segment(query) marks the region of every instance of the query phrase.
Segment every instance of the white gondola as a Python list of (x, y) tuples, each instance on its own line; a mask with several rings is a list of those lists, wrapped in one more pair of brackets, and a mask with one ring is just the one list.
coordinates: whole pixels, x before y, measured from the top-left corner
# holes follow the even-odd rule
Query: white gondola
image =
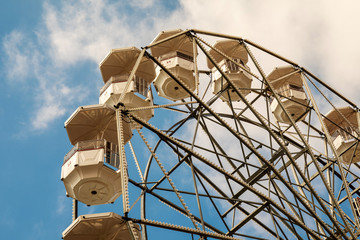
[(328, 113), (324, 119), (324, 123), (330, 134), (337, 153), (340, 157), (341, 161), (347, 164), (353, 163), (360, 162), (360, 148), (359, 141), (355, 138), (359, 138), (360, 112), (355, 111), (352, 107), (345, 107), (341, 108), (333, 109)]
[[(213, 58), (221, 70), (223, 72), (224, 72), (229, 79), (235, 86), (244, 96), (248, 95), (251, 91), (252, 76), (249, 74), (250, 68), (246, 64), (248, 61), (248, 55), (246, 50), (244, 46), (235, 40), (222, 40), (216, 42), (213, 47), (216, 49), (210, 49), (209, 53)], [(236, 93), (234, 89), (229, 89), (228, 84), (226, 80), (221, 74), (219, 70), (213, 65), (209, 59), (207, 59), (207, 66), (211, 69), (212, 73), (213, 89), (213, 94), (217, 94), (222, 91), (220, 98), (224, 101), (240, 101), (240, 96)], [(229, 59), (216, 51), (217, 50), (229, 57)], [(234, 62), (230, 61), (233, 60)]]
[[(103, 239), (120, 240), (133, 239), (131, 231), (128, 224), (118, 215), (112, 212), (106, 213), (100, 213), (84, 215), (79, 216), (68, 228), (63, 231), (62, 235), (64, 240), (98, 240)], [(138, 237), (134, 239), (140, 239), (140, 230), (138, 224), (131, 224), (134, 226), (133, 229), (134, 234)]]
[[(61, 174), (61, 178), (64, 184), (68, 196), (80, 201), (88, 205), (104, 204), (114, 202), (121, 194), (121, 177), (117, 170), (119, 166), (118, 147), (118, 140), (115, 115), (115, 110), (104, 105), (92, 105), (78, 108), (65, 123), (65, 127), (67, 131), (70, 141), (74, 146), (70, 152), (65, 156)], [(129, 141), (132, 135), (129, 122), (123, 121), (123, 135), (125, 143)]]
[[(65, 127), (70, 141), (73, 146), (78, 142), (82, 141), (106, 139), (114, 144), (118, 145), (118, 141), (116, 121), (116, 114), (114, 109), (106, 105), (102, 104), (97, 104), (95, 105), (81, 106), (77, 108), (69, 118), (65, 122)], [(124, 143), (126, 143), (131, 139), (132, 135), (130, 125), (127, 121), (123, 120), (123, 129)]]
[[(124, 97), (121, 101), (127, 109), (143, 107), (148, 107), (153, 105), (151, 90), (149, 86), (155, 77), (155, 67), (153, 62), (146, 57), (142, 57), (134, 77), (133, 77), (128, 84), (128, 79), (141, 51), (135, 47), (129, 47), (131, 48), (113, 49), (100, 64), (100, 69), (104, 83), (105, 83), (100, 92), (99, 103), (108, 105), (108, 106), (113, 107), (118, 104), (119, 96), (125, 91)], [(153, 109), (147, 109), (133, 112), (133, 114), (147, 121), (152, 118), (154, 113)]]
[[(291, 66), (286, 66), (284, 67), (278, 67), (273, 70), (267, 77), (267, 79), (270, 83), (278, 95), (281, 102), (292, 119), (292, 120), (297, 121), (303, 120), (306, 116), (308, 111), (308, 104), (309, 102), (303, 88), (303, 84), (302, 77), (301, 73)], [(289, 124), (291, 123), (285, 112), (281, 107), (278, 101), (271, 95), (271, 109), (274, 115), (278, 122)]]
[(105, 140), (92, 140), (86, 141), (78, 142), (69, 153), (65, 156), (61, 174), (61, 180), (63, 181), (68, 196), (80, 201), (88, 205), (95, 205), (113, 203), (121, 194), (121, 175), (115, 171), (119, 166), (119, 159), (117, 150), (117, 146), (113, 146), (113, 152), (107, 147), (112, 145)]
[[(193, 43), (187, 35), (181, 35), (179, 36), (151, 47), (151, 54), (158, 59), (162, 65), (178, 79), (182, 81), (191, 91), (195, 91), (195, 79), (193, 73), (194, 68), (193, 55)], [(190, 94), (163, 70), (158, 65), (156, 68), (156, 78), (154, 81), (154, 85), (157, 91), (158, 95), (174, 101), (189, 97)], [(153, 40), (152, 44), (156, 43), (183, 31), (181, 30), (173, 30), (171, 31), (163, 31), (159, 33), (157, 37)]]

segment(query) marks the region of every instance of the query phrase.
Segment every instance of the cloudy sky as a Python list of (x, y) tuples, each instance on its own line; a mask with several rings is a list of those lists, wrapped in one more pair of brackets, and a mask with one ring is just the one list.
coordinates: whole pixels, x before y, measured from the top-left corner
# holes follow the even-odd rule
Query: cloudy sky
[(63, 156), (71, 147), (62, 124), (77, 106), (98, 103), (98, 90), (102, 84), (98, 64), (110, 49), (131, 46), (141, 47), (148, 45), (161, 30), (193, 28), (239, 36), (249, 39), (305, 67), (356, 104), (360, 102), (360, 79), (357, 69), (360, 58), (360, 29), (357, 25), (360, 21), (360, 2), (355, 0), (343, 0), (339, 6), (339, 1), (327, 0), (312, 1), (308, 0), (297, 1), (279, 0), (268, 1), (252, 0), (180, 0), (176, 1), (160, 0), (115, 1), (107, 0), (47, 0), (16, 0), (0, 2), (0, 71), (1, 75), (0, 88), (0, 127), (1, 133), (0, 148), (2, 152), (0, 174), (1, 191), (0, 202), (2, 209), (0, 216), (0, 239), (60, 239), (61, 233), (68, 225), (71, 217), (71, 203), (65, 196), (65, 191), (60, 179), (60, 169)]

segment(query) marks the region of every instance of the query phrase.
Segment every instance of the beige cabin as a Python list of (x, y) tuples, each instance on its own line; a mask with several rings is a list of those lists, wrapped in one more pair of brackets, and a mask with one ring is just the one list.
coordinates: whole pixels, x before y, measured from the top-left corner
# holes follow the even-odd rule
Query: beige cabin
[[(114, 202), (121, 194), (121, 179), (120, 175), (117, 171), (119, 167), (118, 140), (115, 115), (115, 110), (104, 105), (92, 105), (88, 106), (79, 107), (69, 118), (65, 123), (65, 127), (67, 131), (70, 141), (75, 146), (65, 155), (61, 173), (61, 180), (63, 181), (68, 196), (89, 205), (94, 205), (110, 203)], [(132, 135), (130, 124), (123, 120), (124, 139), (124, 143), (128, 142)]]
[[(64, 125), (66, 129), (69, 139), (72, 145), (74, 145), (78, 142), (82, 141), (106, 139), (114, 144), (118, 145), (118, 141), (116, 121), (116, 113), (114, 109), (106, 105), (102, 104), (94, 104), (96, 105), (81, 106), (76, 109), (70, 117), (66, 120)], [(132, 135), (130, 125), (127, 121), (123, 120), (123, 129), (124, 143), (126, 143), (131, 139)]]
[[(100, 213), (84, 215), (79, 216), (72, 224), (63, 231), (62, 236), (64, 240), (129, 240), (133, 238), (131, 231), (126, 221), (121, 218), (118, 214), (111, 212), (106, 213)], [(138, 237), (134, 239), (140, 239), (140, 229), (138, 224), (131, 224), (134, 226), (133, 229), (134, 234)]]
[[(216, 42), (213, 47), (209, 50), (209, 54), (211, 55), (222, 72), (226, 74), (230, 81), (234, 84), (238, 91), (245, 96), (251, 92), (250, 90), (252, 81), (252, 77), (250, 73), (250, 68), (246, 64), (248, 61), (248, 55), (246, 50), (243, 44), (240, 44), (240, 42), (235, 40), (222, 40)], [(217, 94), (221, 92), (220, 98), (224, 101), (240, 101), (240, 96), (232, 89), (228, 88), (228, 82), (224, 78), (216, 66), (207, 58), (207, 66), (211, 69), (212, 73), (213, 89), (213, 94)], [(218, 52), (219, 51), (227, 56), (226, 57)]]
[[(156, 38), (152, 41), (151, 45), (157, 42), (162, 42), (150, 48), (152, 55), (159, 60), (160, 63), (172, 74), (181, 81), (193, 92), (195, 89), (195, 79), (193, 73), (194, 67), (193, 54), (193, 44), (189, 37), (184, 34), (168, 40), (164, 40), (183, 31), (179, 29), (180, 30), (163, 31), (158, 34)], [(154, 81), (154, 85), (159, 96), (175, 101), (189, 97), (191, 95), (183, 88), (161, 68), (157, 65), (156, 70), (156, 77)]]
[(286, 112), (284, 111), (277, 100), (271, 95), (271, 109), (277, 121), (283, 123), (290, 124), (291, 122), (285, 113), (287, 112), (292, 119), (296, 122), (305, 119), (308, 110), (308, 106), (309, 102), (303, 88), (303, 84), (302, 77), (301, 73), (291, 66), (276, 67), (267, 77), (267, 79), (273, 88), (276, 93), (277, 93), (282, 104), (286, 110)]
[[(125, 94), (121, 102), (127, 109), (143, 107), (148, 107), (153, 105), (152, 96), (150, 86), (151, 83), (155, 77), (155, 65), (151, 60), (145, 57), (141, 58), (140, 63), (133, 78), (129, 79), (131, 72), (133, 69), (141, 51), (135, 47), (128, 47), (130, 48), (113, 49), (104, 59), (100, 64), (100, 69), (104, 83), (104, 85), (100, 91), (99, 103), (108, 105), (108, 106), (113, 107), (117, 105), (121, 94), (125, 91)], [(133, 114), (147, 121), (153, 117), (154, 113), (153, 109), (147, 109), (133, 112)]]
[(359, 138), (360, 113), (350, 107), (344, 107), (342, 108), (333, 109), (328, 113), (327, 113), (324, 119), (324, 123), (331, 136), (336, 151), (339, 156), (341, 161), (347, 164), (359, 162), (360, 160), (360, 148), (359, 141), (355, 138)]

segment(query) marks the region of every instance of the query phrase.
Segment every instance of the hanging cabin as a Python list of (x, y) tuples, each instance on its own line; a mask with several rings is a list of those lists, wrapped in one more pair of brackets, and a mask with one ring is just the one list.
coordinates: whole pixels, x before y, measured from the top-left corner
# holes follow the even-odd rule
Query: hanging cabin
[[(118, 140), (115, 114), (115, 110), (104, 105), (92, 105), (79, 107), (69, 118), (65, 123), (65, 126), (71, 143), (75, 146), (65, 155), (61, 173), (61, 179), (63, 182), (68, 196), (82, 202), (87, 205), (94, 205), (110, 203), (114, 202), (121, 194), (121, 179), (120, 175), (117, 171), (119, 167)], [(132, 136), (130, 125), (127, 121), (123, 121), (123, 131), (124, 143), (128, 142)]]
[[(150, 48), (152, 56), (153, 56), (177, 79), (181, 80), (188, 88), (192, 93), (195, 89), (195, 79), (193, 73), (194, 68), (193, 51), (193, 44), (190, 38), (184, 34), (163, 42), (161, 41), (176, 34), (181, 33), (183, 30), (173, 30), (160, 32), (156, 38), (152, 41), (151, 45), (157, 42), (161, 42), (158, 44)], [(189, 97), (191, 95), (182, 87), (159, 66), (156, 66), (156, 77), (154, 81), (154, 85), (159, 96), (175, 101)]]
[(282, 123), (289, 124), (291, 123), (290, 119), (287, 117), (286, 113), (287, 112), (294, 122), (304, 120), (308, 112), (309, 102), (303, 88), (302, 73), (298, 71), (292, 66), (286, 66), (284, 67), (278, 67), (273, 70), (267, 77), (267, 79), (273, 88), (276, 94), (277, 93), (282, 104), (286, 110), (286, 112), (283, 110), (278, 102), (273, 95), (270, 94), (271, 103), (270, 107), (277, 121)]
[(61, 179), (63, 182), (68, 196), (80, 201), (87, 205), (95, 205), (113, 203), (121, 194), (121, 175), (115, 171), (119, 166), (119, 156), (117, 151), (117, 146), (111, 146), (116, 148), (115, 151), (108, 147), (112, 144), (104, 140), (92, 140), (86, 141), (78, 142), (64, 158), (61, 174)]
[(359, 137), (360, 113), (350, 107), (345, 107), (341, 108), (333, 109), (328, 113), (327, 113), (324, 119), (324, 123), (331, 136), (331, 139), (335, 147), (336, 152), (340, 156), (340, 160), (346, 164), (360, 162), (360, 152)]
[[(216, 42), (213, 47), (209, 51), (209, 53), (213, 58), (218, 66), (221, 70), (228, 78), (233, 84), (240, 93), (244, 96), (248, 95), (251, 91), (252, 77), (250, 73), (250, 68), (246, 64), (248, 61), (248, 55), (244, 45), (235, 40), (222, 40)], [(212, 73), (213, 90), (213, 94), (220, 94), (219, 98), (225, 101), (240, 101), (240, 96), (236, 93), (234, 89), (230, 88), (228, 83), (224, 77), (220, 72), (216, 66), (207, 58), (207, 64)], [(217, 52), (216, 49), (228, 56), (228, 58)]]
[[(132, 235), (131, 230), (125, 220), (122, 219), (122, 217), (115, 213), (111, 212), (105, 213), (100, 213), (84, 215), (79, 216), (68, 228), (63, 231), (62, 236), (63, 240), (98, 240), (103, 239), (120, 240), (133, 239)], [(140, 239), (140, 229), (138, 224), (133, 223), (134, 228), (133, 229), (138, 238), (136, 239)]]
[[(150, 85), (155, 77), (155, 70), (154, 63), (149, 59), (145, 57), (141, 58), (140, 63), (133, 78), (129, 79), (132, 69), (133, 69), (141, 51), (135, 47), (128, 48), (113, 49), (100, 64), (100, 69), (104, 83), (104, 85), (100, 91), (99, 104), (105, 104), (111, 107), (116, 106), (122, 93), (125, 92), (124, 96), (121, 102), (127, 109), (153, 106), (152, 95)], [(144, 109), (146, 110), (135, 111), (131, 113), (147, 121), (148, 121), (154, 116), (154, 109)]]

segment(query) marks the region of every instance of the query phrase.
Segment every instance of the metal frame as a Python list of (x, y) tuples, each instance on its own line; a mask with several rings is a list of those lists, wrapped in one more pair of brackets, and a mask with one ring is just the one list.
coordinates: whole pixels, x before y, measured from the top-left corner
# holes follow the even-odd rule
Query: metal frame
[[(130, 224), (139, 223), (142, 227), (142, 239), (152, 239), (153, 229), (167, 229), (182, 233), (190, 239), (195, 237), (222, 239), (355, 239), (360, 235), (360, 224), (353, 202), (354, 195), (360, 196), (360, 165), (356, 163), (346, 166), (342, 164), (323, 122), (324, 113), (317, 105), (317, 96), (325, 95), (320, 88), (359, 111), (356, 105), (306, 69), (291, 61), (246, 39), (238, 37), (192, 29), (180, 33), (144, 47), (130, 75), (134, 75), (141, 57), (148, 57), (189, 94), (191, 100), (167, 104), (156, 104), (152, 107), (128, 109), (124, 106), (118, 105), (116, 111), (121, 166), (119, 170), (123, 180), (123, 189), (122, 208), (124, 217)], [(208, 93), (209, 86), (203, 83), (208, 77), (208, 71), (195, 67), (196, 90), (192, 92), (187, 86), (147, 51), (152, 47), (185, 34), (193, 41), (194, 63), (199, 63), (202, 56), (210, 60), (228, 83), (228, 88), (215, 95)], [(287, 112), (268, 80), (259, 60), (253, 53), (254, 49), (296, 68), (301, 73), (305, 92), (310, 100), (307, 119), (296, 123)], [(242, 66), (205, 41), (206, 37), (237, 40), (244, 45), (251, 60), (251, 68), (249, 72), (260, 87), (251, 88), (251, 95), (245, 97), (233, 84), (208, 52), (210, 47), (246, 71)], [(269, 108), (269, 94), (277, 101), (290, 120), (291, 124), (285, 125), (275, 121)], [(137, 128), (129, 145), (124, 144), (122, 134), (122, 118), (128, 118)], [(221, 103), (219, 96), (228, 90), (234, 90), (239, 96), (242, 102), (238, 103), (232, 101)], [(132, 113), (149, 108), (155, 109), (155, 118), (147, 122)], [(157, 115), (167, 117), (173, 124), (164, 129), (164, 119), (155, 120)], [(153, 213), (153, 208), (159, 206), (155, 199), (163, 203), (159, 217)], [(179, 215), (177, 222), (171, 222), (171, 211)], [(266, 234), (250, 230), (261, 228)], [(232, 148), (223, 143), (231, 140)], [(221, 111), (212, 108), (222, 105)], [(143, 158), (146, 152), (148, 157), (147, 161)], [(327, 99), (329, 106), (335, 106)], [(356, 149), (360, 139), (356, 139)], [(258, 132), (263, 135), (259, 140)], [(123, 95), (119, 97), (120, 104)], [(223, 141), (221, 135), (227, 138)], [(134, 239), (139, 238), (134, 233)]]

